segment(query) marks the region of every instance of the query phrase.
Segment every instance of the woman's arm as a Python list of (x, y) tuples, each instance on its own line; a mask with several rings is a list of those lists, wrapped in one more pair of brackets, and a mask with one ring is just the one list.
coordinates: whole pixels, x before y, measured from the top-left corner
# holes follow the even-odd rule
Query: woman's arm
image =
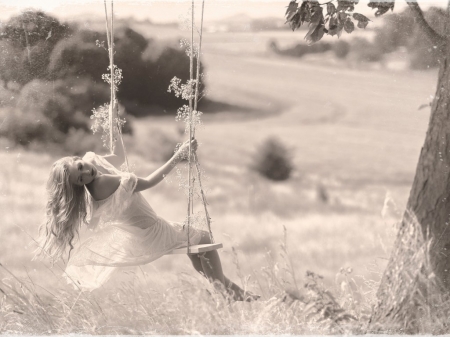
[[(176, 165), (187, 155), (189, 148), (189, 141), (186, 141), (169, 161), (145, 178), (139, 178), (134, 192), (139, 192), (153, 187), (163, 180), (165, 176), (169, 174)], [(195, 139), (191, 141), (192, 151), (195, 152), (197, 148), (197, 142)]]

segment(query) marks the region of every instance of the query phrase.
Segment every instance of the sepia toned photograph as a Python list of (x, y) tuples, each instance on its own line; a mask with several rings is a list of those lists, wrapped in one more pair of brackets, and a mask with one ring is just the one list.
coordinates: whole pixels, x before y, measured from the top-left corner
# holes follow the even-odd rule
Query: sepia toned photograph
[(0, 335), (383, 335), (450, 334), (450, 27), (450, 0), (431, 0), (0, 0)]

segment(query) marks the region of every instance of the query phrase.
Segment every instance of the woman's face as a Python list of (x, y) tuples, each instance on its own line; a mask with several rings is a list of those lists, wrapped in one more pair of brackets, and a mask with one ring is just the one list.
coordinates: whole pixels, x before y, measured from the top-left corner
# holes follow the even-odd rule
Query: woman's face
[(69, 179), (71, 183), (80, 186), (86, 185), (90, 183), (94, 180), (98, 173), (98, 172), (95, 166), (81, 159), (77, 159), (69, 167), (69, 173), (70, 177)]

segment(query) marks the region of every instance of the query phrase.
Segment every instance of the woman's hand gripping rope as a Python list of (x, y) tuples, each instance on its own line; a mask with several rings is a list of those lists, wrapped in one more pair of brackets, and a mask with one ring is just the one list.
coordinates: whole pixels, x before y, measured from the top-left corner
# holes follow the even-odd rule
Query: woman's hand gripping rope
[[(189, 140), (187, 140), (181, 145), (175, 154), (175, 158), (176, 156), (178, 160), (187, 159), (189, 156)], [(191, 155), (193, 155), (196, 153), (198, 146), (197, 140), (196, 139), (192, 139), (190, 142), (191, 146)]]

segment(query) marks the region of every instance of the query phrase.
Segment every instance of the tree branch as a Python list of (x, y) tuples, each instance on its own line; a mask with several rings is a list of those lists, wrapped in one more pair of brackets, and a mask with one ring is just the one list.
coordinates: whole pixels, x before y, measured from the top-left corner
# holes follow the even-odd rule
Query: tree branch
[(430, 40), (440, 46), (444, 45), (447, 42), (445, 37), (441, 35), (432, 28), (426, 20), (420, 7), (417, 0), (406, 0), (407, 3), (411, 10), (414, 14), (416, 19), (422, 30)]

